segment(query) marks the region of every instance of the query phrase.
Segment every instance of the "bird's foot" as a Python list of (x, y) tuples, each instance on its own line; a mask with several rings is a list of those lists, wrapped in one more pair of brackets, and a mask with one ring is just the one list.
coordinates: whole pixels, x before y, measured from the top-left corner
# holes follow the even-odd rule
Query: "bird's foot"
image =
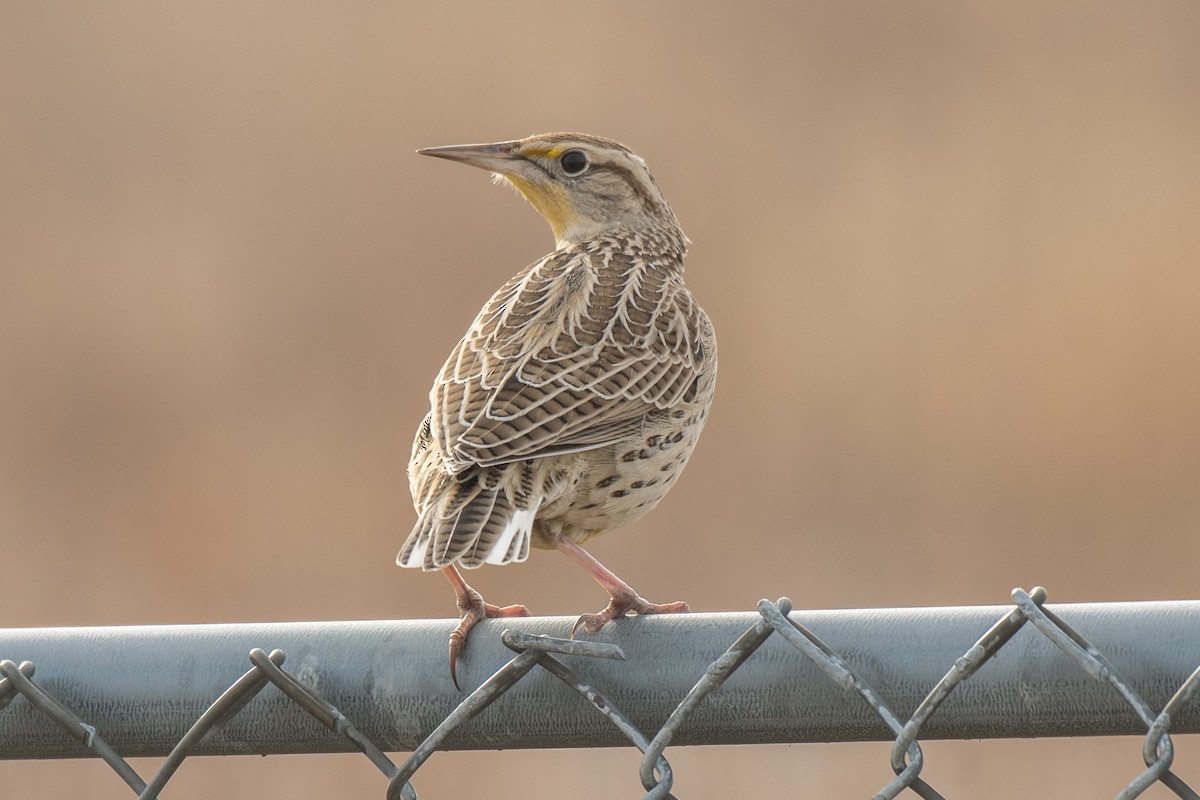
[(607, 607), (598, 613), (581, 615), (573, 627), (571, 636), (573, 640), (581, 627), (589, 633), (598, 633), (609, 621), (626, 616), (631, 613), (638, 615), (676, 613), (688, 613), (690, 609), (687, 603), (680, 601), (664, 604), (651, 603), (635, 593), (614, 593)]
[(459, 601), (461, 620), (449, 637), (450, 672), (455, 688), (461, 688), (457, 679), (456, 668), (466, 646), (468, 634), (478, 621), (488, 618), (513, 617), (527, 617), (531, 615), (528, 609), (523, 605), (498, 606), (484, 601), (479, 593), (470, 588), (469, 593)]

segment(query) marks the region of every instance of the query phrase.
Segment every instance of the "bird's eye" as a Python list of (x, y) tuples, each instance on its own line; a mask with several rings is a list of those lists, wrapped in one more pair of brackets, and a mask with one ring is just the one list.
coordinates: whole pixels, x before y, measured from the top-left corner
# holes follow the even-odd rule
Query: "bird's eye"
[(560, 156), (560, 163), (565, 174), (572, 176), (581, 174), (588, 168), (589, 164), (587, 157), (581, 150), (571, 150)]

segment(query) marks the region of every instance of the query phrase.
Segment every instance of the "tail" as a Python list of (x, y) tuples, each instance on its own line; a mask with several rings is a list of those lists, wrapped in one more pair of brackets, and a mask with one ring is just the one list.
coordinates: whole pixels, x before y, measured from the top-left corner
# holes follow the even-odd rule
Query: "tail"
[(541, 498), (515, 498), (509, 481), (504, 480), (515, 464), (495, 468), (475, 468), (453, 477), (442, 469), (417, 496), (419, 518), (397, 557), (400, 566), (432, 570), (452, 564), (473, 568), (487, 564), (504, 564), (525, 561), (529, 554), (531, 529)]

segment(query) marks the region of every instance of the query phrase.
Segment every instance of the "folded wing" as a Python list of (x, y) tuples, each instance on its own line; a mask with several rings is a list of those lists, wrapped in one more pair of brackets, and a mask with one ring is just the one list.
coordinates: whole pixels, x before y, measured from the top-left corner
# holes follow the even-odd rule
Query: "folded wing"
[(570, 249), (556, 252), (514, 277), (491, 298), (443, 367), (432, 390), (431, 436), (439, 442), (449, 472), (605, 446), (637, 428), (647, 413), (670, 408), (694, 395), (705, 356), (703, 341), (709, 322), (683, 285), (677, 261), (645, 261), (625, 253)]

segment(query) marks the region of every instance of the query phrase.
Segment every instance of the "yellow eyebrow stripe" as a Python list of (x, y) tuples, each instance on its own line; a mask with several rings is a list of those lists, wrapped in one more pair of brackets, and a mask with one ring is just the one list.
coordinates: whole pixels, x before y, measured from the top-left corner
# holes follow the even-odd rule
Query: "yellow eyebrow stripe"
[(536, 156), (545, 157), (551, 159), (556, 159), (568, 149), (560, 145), (555, 147), (534, 149), (526, 152), (525, 156)]

